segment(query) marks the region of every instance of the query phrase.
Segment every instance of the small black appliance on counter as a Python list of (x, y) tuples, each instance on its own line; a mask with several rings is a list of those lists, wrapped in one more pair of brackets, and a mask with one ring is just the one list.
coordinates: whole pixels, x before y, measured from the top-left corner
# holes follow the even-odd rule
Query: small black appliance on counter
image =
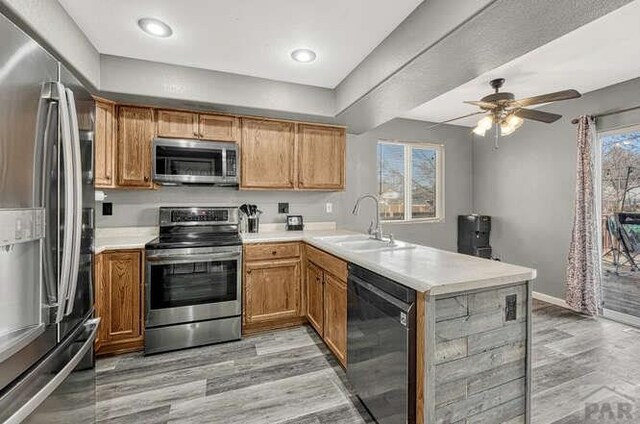
[(304, 228), (303, 219), (302, 215), (287, 215), (286, 228), (287, 231), (302, 231)]
[(490, 259), (492, 256), (492, 250), (490, 243), (491, 216), (472, 214), (470, 215), (458, 215), (458, 253), (461, 253)]

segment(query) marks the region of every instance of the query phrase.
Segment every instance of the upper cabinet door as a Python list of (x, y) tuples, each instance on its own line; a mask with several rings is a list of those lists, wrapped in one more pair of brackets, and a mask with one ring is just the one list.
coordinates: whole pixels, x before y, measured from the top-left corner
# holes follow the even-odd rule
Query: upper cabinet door
[(154, 132), (153, 110), (149, 108), (133, 107), (118, 107), (118, 135), (117, 139), (118, 161), (118, 185), (130, 187), (152, 187), (151, 176), (151, 149)]
[(182, 138), (187, 138), (191, 139), (199, 137), (198, 128), (198, 114), (190, 112), (161, 110), (157, 110), (157, 132), (159, 137)]
[(241, 170), (241, 188), (252, 189), (295, 189), (295, 124), (289, 122), (242, 118)]
[(94, 147), (95, 162), (94, 171), (94, 185), (98, 188), (110, 188), (115, 187), (116, 182), (115, 173), (115, 161), (116, 127), (115, 104), (107, 102), (96, 101), (96, 117)]
[(240, 142), (240, 121), (238, 117), (229, 116), (206, 114), (199, 114), (199, 137), (207, 140)]
[(304, 124), (299, 124), (298, 135), (298, 163), (298, 188), (303, 189), (342, 190), (345, 185), (345, 130), (341, 128)]

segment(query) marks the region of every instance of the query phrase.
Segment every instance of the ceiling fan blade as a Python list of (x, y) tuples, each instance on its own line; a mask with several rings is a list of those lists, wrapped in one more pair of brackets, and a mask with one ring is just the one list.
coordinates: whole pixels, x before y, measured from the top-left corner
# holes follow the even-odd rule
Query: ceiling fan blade
[(517, 116), (522, 118), (541, 122), (546, 123), (552, 123), (556, 121), (562, 117), (562, 115), (535, 110), (529, 109), (517, 109), (513, 114)]
[(473, 105), (478, 106), (482, 108), (489, 109), (494, 109), (498, 107), (498, 105), (493, 103), (486, 102), (480, 101), (464, 101), (464, 103)]
[(581, 95), (577, 90), (570, 89), (527, 98), (512, 101), (510, 105), (518, 107), (525, 107), (540, 104), (554, 102), (564, 100), (572, 99), (581, 97)]
[(484, 114), (487, 112), (483, 111), (479, 111), (481, 112), (476, 112), (462, 116), (440, 122), (430, 126), (426, 128), (428, 130), (448, 123), (451, 122), (477, 115)]

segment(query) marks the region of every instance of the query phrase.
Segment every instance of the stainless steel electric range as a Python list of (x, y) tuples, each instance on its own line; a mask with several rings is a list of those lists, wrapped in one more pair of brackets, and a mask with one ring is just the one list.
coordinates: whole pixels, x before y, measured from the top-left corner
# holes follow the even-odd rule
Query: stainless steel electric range
[(239, 216), (237, 208), (215, 207), (162, 207), (159, 213), (160, 236), (146, 245), (146, 274), (145, 289), (146, 301), (145, 354), (149, 354), (220, 342), (241, 339), (241, 293), (242, 243), (239, 231)]

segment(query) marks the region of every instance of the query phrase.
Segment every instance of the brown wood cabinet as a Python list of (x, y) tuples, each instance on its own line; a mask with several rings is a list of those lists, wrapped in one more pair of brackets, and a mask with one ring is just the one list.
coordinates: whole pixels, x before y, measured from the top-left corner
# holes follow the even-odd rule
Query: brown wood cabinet
[(346, 367), (347, 329), (347, 290), (346, 283), (325, 272), (324, 277), (324, 328), (323, 339), (328, 346), (334, 353), (342, 365)]
[(98, 100), (96, 104), (95, 130), (94, 147), (94, 186), (98, 188), (114, 188), (116, 185), (116, 129), (117, 131), (115, 104), (110, 102)]
[(95, 302), (96, 316), (102, 318), (96, 341), (96, 354), (120, 353), (141, 350), (143, 346), (142, 280), (142, 267), (143, 253), (139, 250), (124, 250), (120, 251), (107, 251), (95, 256)]
[(248, 244), (244, 246), (243, 322), (243, 334), (303, 324), (308, 321), (323, 339), (342, 365), (346, 367), (347, 349), (347, 262), (314, 247), (296, 242), (262, 243)]
[(198, 114), (196, 113), (180, 111), (158, 110), (157, 113), (157, 135), (160, 137), (183, 138), (188, 138), (190, 139), (199, 137), (198, 122)]
[(306, 124), (298, 124), (298, 189), (343, 190), (345, 186), (345, 129), (341, 128)]
[(283, 243), (281, 244), (259, 244), (245, 245), (244, 250), (245, 263), (244, 268), (243, 295), (243, 334), (301, 324), (304, 320), (302, 305), (301, 264), (299, 243)]
[(343, 190), (345, 186), (345, 157), (346, 133), (344, 128), (263, 118), (243, 117), (186, 111), (158, 109), (134, 106), (119, 106), (107, 101), (97, 100), (96, 105), (95, 166), (95, 186), (99, 188), (155, 188), (152, 179), (152, 149), (153, 139), (156, 135), (160, 137), (236, 142), (240, 143), (240, 188), (250, 190)]
[(321, 336), (324, 334), (324, 280), (323, 271), (317, 266), (309, 262), (305, 268), (306, 303), (306, 314), (309, 322)]
[(246, 118), (242, 118), (241, 166), (241, 188), (248, 189), (294, 189), (296, 173), (295, 144), (295, 124), (290, 122)]
[(239, 118), (232, 116), (209, 114), (202, 114), (194, 112), (167, 110), (157, 110), (157, 134), (161, 137), (197, 139), (238, 142), (240, 139), (240, 127)]
[(342, 366), (346, 368), (347, 358), (347, 262), (313, 247), (306, 245), (305, 249), (307, 262), (305, 272), (306, 278), (305, 283), (307, 298), (307, 316), (309, 321), (323, 339), (331, 351), (335, 354)]
[(221, 115), (207, 114), (199, 114), (199, 135), (201, 139), (220, 141), (227, 141), (240, 142), (240, 121), (239, 117)]
[(118, 175), (117, 182), (118, 186), (136, 188), (149, 188), (153, 187), (151, 176), (152, 141), (155, 134), (153, 115), (153, 109), (139, 107), (119, 106), (118, 111), (118, 130), (117, 141), (118, 163)]

